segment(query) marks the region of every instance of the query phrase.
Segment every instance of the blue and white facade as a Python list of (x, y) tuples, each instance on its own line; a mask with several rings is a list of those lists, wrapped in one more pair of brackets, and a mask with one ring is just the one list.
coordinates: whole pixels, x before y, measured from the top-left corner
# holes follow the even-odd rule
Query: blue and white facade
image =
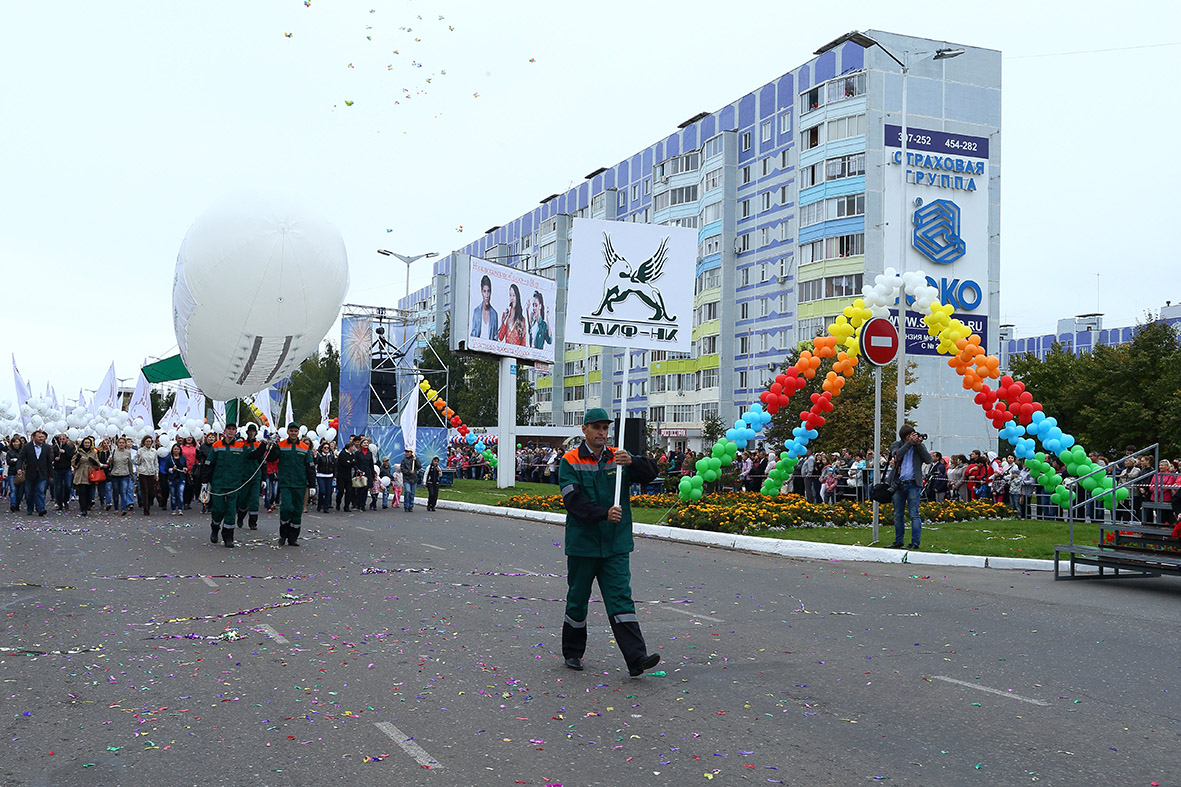
[[(574, 426), (588, 407), (619, 409), (623, 363), (629, 364), (629, 410), (646, 418), (667, 442), (699, 447), (702, 419), (713, 413), (728, 423), (755, 400), (792, 348), (821, 332), (883, 269), (907, 264), (886, 228), (911, 218), (890, 207), (891, 186), (903, 182), (889, 161), (900, 151), (886, 143), (887, 125), (932, 130), (960, 139), (988, 140), (977, 180), (985, 186), (985, 240), (969, 244), (979, 302), (956, 312), (979, 320), (988, 348), (996, 347), (999, 270), (1000, 122), (1000, 52), (869, 30), (874, 47), (847, 41), (713, 112), (696, 115), (626, 159), (588, 174), (581, 184), (500, 225), (459, 251), (535, 271), (557, 280), (559, 297), (554, 324), (559, 355), (553, 368), (532, 370), (538, 391), (536, 423)], [(565, 291), (572, 219), (577, 217), (686, 226), (698, 230), (692, 353), (631, 352), (627, 356), (610, 348), (564, 345)], [(922, 403), (916, 419), (940, 449), (979, 446), (996, 435), (942, 358), (916, 354)], [(451, 305), (450, 256), (436, 261), (433, 283), (399, 305), (415, 309), (424, 328), (440, 330)], [(903, 72), (887, 50), (906, 64), (907, 123), (902, 123)], [(932, 60), (935, 51), (953, 46), (964, 51), (953, 59)], [(935, 184), (927, 197), (955, 200)]]

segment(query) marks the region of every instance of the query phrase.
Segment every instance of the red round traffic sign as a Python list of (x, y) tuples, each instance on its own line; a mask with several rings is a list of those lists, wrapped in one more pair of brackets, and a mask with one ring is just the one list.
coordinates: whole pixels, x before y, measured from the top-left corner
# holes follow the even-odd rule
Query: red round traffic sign
[(878, 317), (867, 321), (862, 328), (860, 336), (860, 347), (862, 355), (871, 363), (881, 366), (886, 365), (895, 360), (899, 347), (899, 337), (897, 329), (889, 319)]

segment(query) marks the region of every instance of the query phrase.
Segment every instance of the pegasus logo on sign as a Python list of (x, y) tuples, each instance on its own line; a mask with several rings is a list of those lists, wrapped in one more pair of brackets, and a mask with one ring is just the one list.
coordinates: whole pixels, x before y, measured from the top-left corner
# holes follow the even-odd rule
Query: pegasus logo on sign
[(966, 252), (966, 245), (960, 234), (960, 209), (954, 202), (944, 199), (934, 200), (924, 205), (921, 199), (915, 199), (916, 207), (913, 216), (914, 229), (912, 243), (917, 250), (934, 263), (949, 264), (963, 257)]
[(654, 312), (649, 321), (661, 321), (676, 322), (676, 316), (668, 314), (661, 291), (650, 283), (661, 278), (668, 255), (668, 237), (663, 238), (654, 254), (634, 269), (629, 261), (615, 251), (609, 234), (604, 233), (603, 250), (604, 266), (607, 270), (604, 280), (602, 298), (598, 307), (591, 316), (600, 317), (604, 310), (612, 314), (615, 307), (634, 295)]

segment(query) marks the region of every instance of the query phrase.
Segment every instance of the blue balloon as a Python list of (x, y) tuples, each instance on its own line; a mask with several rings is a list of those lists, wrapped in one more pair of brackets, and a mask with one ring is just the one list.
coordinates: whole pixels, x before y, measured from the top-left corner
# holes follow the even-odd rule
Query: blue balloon
[(740, 437), (734, 441), (738, 448), (745, 449), (747, 445), (747, 441), (744, 438)]
[(733, 425), (735, 429), (740, 429), (745, 428), (746, 424), (745, 421), (741, 419), (736, 420)]
[(1061, 446), (1062, 450), (1071, 448), (1075, 443), (1075, 438), (1068, 434), (1063, 434), (1061, 441)]
[(751, 405), (750, 411), (755, 413), (759, 413), (763, 412), (763, 406), (759, 403), (755, 403)]
[(818, 430), (813, 429), (809, 429), (805, 431), (809, 439), (815, 439), (819, 434)]
[(1043, 440), (1042, 444), (1046, 451), (1057, 455), (1063, 448), (1060, 439), (1056, 438)]
[(735, 441), (737, 432), (738, 431), (732, 428), (726, 431), (725, 434), (726, 439), (731, 441)]

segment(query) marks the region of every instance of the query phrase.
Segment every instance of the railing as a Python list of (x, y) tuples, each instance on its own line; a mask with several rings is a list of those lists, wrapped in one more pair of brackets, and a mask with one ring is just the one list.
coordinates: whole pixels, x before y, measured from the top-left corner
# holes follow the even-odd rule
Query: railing
[[(1103, 476), (1110, 472), (1113, 478), (1111, 493), (1114, 497), (1117, 488), (1131, 488), (1128, 501), (1130, 511), (1135, 512), (1134, 502), (1136, 491), (1136, 485), (1144, 483), (1145, 479), (1152, 480), (1159, 473), (1160, 457), (1160, 447), (1158, 443), (1133, 453), (1083, 476), (1072, 479), (1073, 483), (1071, 487), (1072, 499), (1066, 510), (1066, 515), (1069, 531), (1069, 545), (1075, 546), (1074, 534), (1075, 512), (1081, 508), (1085, 519), (1086, 515), (1085, 509), (1088, 504), (1103, 505), (1099, 501), (1091, 499), (1091, 493), (1082, 487), (1082, 481), (1087, 478)], [(1116, 474), (1119, 468), (1150, 452), (1154, 456), (1153, 473), (1134, 477), (1120, 484)], [(1120, 507), (1118, 500), (1112, 509), (1112, 522), (1116, 521), (1116, 513)]]

